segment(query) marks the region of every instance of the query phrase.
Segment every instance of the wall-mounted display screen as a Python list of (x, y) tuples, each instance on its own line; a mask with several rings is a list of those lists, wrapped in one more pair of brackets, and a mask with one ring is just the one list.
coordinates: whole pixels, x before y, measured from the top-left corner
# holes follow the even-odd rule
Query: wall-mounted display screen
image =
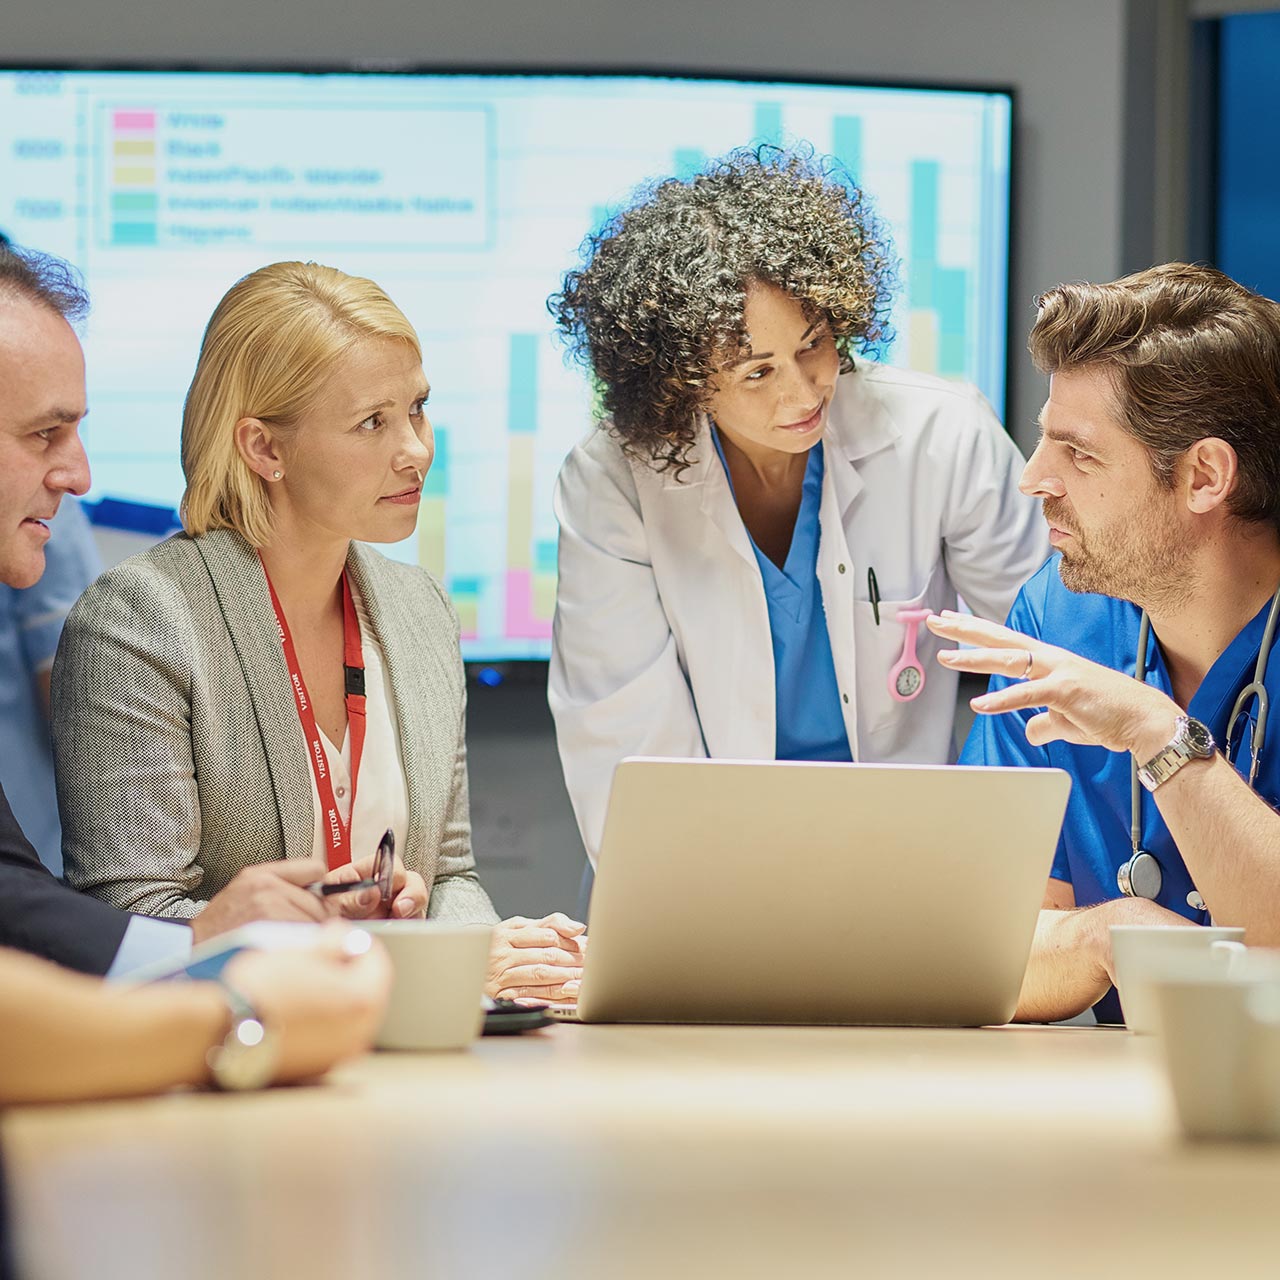
[(240, 276), (273, 260), (308, 258), (376, 279), (405, 311), (422, 338), (437, 445), (416, 535), (390, 553), (423, 564), (443, 579), (462, 618), (464, 657), (490, 661), (546, 657), (553, 609), (557, 534), (551, 503), (553, 481), (563, 456), (591, 425), (591, 391), (583, 371), (566, 363), (545, 306), (585, 237), (646, 178), (692, 172), (708, 158), (749, 142), (807, 142), (842, 161), (868, 193), (902, 260), (889, 361), (976, 382), (1002, 413), (1005, 387), (1011, 98), (1007, 93), (630, 75), (455, 74), (48, 70), (0, 71), (0, 230), (17, 243), (66, 256), (83, 271), (94, 305), (85, 333), (91, 413), (83, 428), (94, 476), (93, 495), (175, 506), (183, 488), (177, 449), (182, 406), (205, 324), (221, 294)]

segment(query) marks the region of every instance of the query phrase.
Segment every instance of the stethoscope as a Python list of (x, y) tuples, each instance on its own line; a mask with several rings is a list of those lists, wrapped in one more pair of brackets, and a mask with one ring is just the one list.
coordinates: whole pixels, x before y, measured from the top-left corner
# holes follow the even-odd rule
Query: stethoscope
[[(1264, 679), (1280, 612), (1280, 590), (1276, 591), (1271, 605), (1257, 657), (1252, 681), (1242, 689), (1234, 704), (1223, 749), (1225, 758), (1231, 764), (1237, 727), (1244, 718), (1241, 741), (1249, 723), (1248, 709), (1251, 700), (1257, 698), (1257, 716), (1250, 742), (1250, 764), (1247, 782), (1250, 787), (1254, 786), (1264, 740), (1269, 708), (1269, 700)], [(1157, 858), (1141, 848), (1141, 799), (1143, 790), (1138, 775), (1138, 764), (1135, 758), (1131, 763), (1131, 857), (1117, 871), (1117, 887), (1125, 896), (1157, 899), (1162, 887), (1163, 873)], [(1145, 684), (1149, 668), (1148, 653), (1150, 626), (1148, 614), (1143, 609), (1140, 621), (1136, 677)], [(1203, 897), (1193, 888), (1186, 898), (1187, 905), (1197, 911), (1207, 910)]]

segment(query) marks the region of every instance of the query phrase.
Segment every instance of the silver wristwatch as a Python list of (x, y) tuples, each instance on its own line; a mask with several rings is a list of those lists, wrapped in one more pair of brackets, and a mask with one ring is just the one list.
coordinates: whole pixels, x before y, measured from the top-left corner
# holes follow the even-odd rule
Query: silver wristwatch
[(264, 1023), (248, 1000), (230, 985), (220, 980), (219, 984), (231, 1014), (231, 1026), (223, 1042), (209, 1050), (206, 1057), (214, 1085), (221, 1090), (238, 1091), (263, 1088), (272, 1079), (279, 1057), (277, 1037)]
[(1137, 770), (1137, 776), (1147, 791), (1153, 792), (1191, 760), (1210, 758), (1216, 749), (1216, 743), (1209, 729), (1200, 721), (1185, 715), (1177, 716), (1174, 736), (1166, 748)]

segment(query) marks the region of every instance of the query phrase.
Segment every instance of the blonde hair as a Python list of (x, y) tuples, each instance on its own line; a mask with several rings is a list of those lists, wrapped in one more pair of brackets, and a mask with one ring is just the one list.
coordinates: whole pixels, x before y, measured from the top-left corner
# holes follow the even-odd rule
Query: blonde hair
[(317, 391), (336, 361), (364, 338), (385, 338), (404, 342), (421, 358), (420, 342), (410, 322), (376, 283), (316, 263), (282, 262), (263, 267), (238, 281), (220, 301), (206, 329), (197, 366), (185, 403), (181, 439), (181, 461), (187, 485), (180, 509), (184, 529), (193, 536), (223, 527), (235, 530), (257, 548), (267, 544), (271, 535), (271, 512), (264, 481), (249, 468), (235, 444), (235, 425), (244, 418), (256, 418), (289, 432), (314, 403)]

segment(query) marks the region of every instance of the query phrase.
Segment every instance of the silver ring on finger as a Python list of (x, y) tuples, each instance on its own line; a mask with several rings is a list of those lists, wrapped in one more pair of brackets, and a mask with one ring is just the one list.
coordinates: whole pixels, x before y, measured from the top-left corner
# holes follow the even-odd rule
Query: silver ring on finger
[(1032, 677), (1032, 673), (1034, 662), (1034, 656), (1029, 649), (1026, 651), (1027, 659), (1025, 667), (1019, 678), (1022, 680), (1028, 680)]

